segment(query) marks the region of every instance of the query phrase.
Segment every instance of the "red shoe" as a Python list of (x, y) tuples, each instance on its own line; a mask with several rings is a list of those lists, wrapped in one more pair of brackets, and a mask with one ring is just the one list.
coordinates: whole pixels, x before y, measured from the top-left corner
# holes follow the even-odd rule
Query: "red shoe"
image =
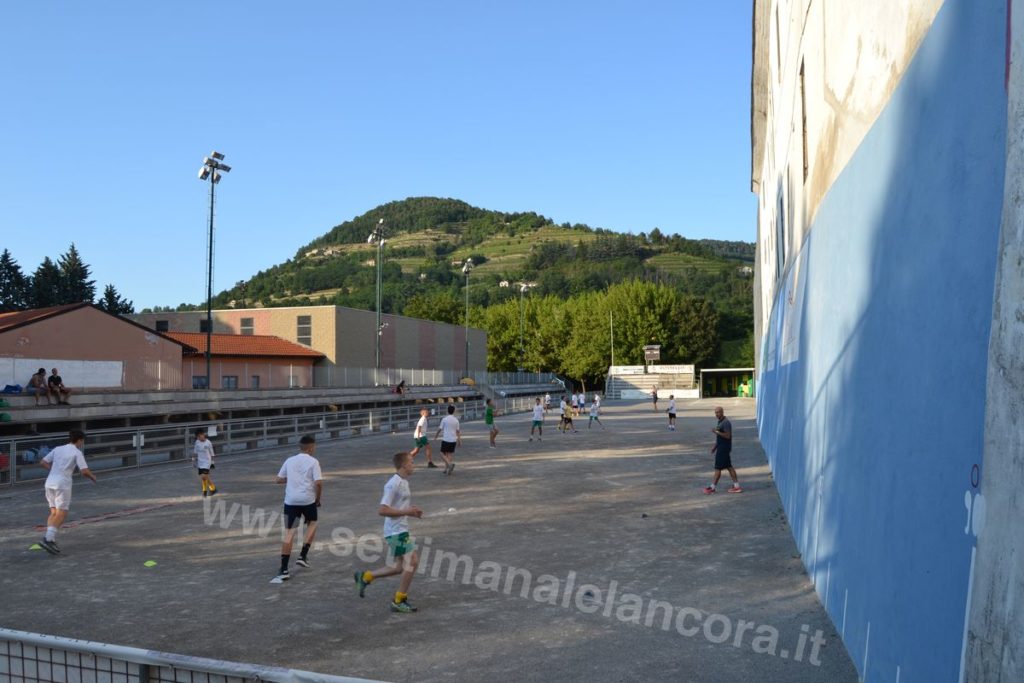
[(728, 489), (728, 493), (742, 493), (743, 489), (738, 485), (733, 485)]
[(716, 492), (716, 488), (709, 486), (707, 486), (703, 488), (703, 493), (708, 494), (712, 494)]

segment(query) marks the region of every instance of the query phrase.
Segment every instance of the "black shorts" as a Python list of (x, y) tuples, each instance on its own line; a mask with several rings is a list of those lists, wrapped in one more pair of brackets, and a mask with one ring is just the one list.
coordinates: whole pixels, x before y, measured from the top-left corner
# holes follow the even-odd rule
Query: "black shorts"
[(717, 449), (715, 455), (715, 462), (714, 469), (719, 470), (724, 470), (732, 467), (731, 458), (731, 450), (725, 450)]
[(442, 440), (441, 445), (441, 453), (454, 453), (456, 448), (457, 442), (450, 442)]
[(210, 470), (209, 468), (197, 468), (198, 473), (200, 476), (203, 475), (209, 474)]
[(284, 504), (284, 512), (286, 519), (286, 528), (291, 529), (297, 527), (297, 522), (300, 516), (307, 524), (318, 521), (318, 510), (315, 502), (307, 505), (294, 505)]
[(676, 417), (676, 413), (668, 413), (668, 417), (671, 419), (675, 419)]

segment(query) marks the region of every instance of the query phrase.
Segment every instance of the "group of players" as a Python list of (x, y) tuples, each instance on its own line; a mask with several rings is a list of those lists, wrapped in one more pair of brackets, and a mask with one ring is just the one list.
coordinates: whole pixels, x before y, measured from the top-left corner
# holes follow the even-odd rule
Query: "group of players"
[[(436, 468), (427, 431), (430, 409), (423, 407), (414, 432), (414, 449), (392, 455), (395, 473), (385, 484), (377, 514), (385, 518), (383, 534), (389, 550), (386, 563), (378, 569), (354, 572), (354, 582), (359, 597), (364, 597), (367, 588), (377, 579), (402, 575), (390, 606), (392, 611), (404, 614), (418, 611), (408, 600), (408, 594), (419, 560), (415, 541), (410, 537), (408, 518), (422, 518), (423, 511), (412, 504), (408, 480), (415, 470), (415, 457), (422, 448), (426, 448), (428, 468)], [(299, 442), (300, 452), (286, 459), (277, 473), (276, 482), (285, 485), (284, 510), (286, 530), (281, 549), (279, 572), (270, 582), (281, 584), (290, 579), (289, 566), (294, 540), (301, 519), (306, 529), (297, 565), (310, 568), (308, 554), (314, 540), (321, 502), (323, 477), (319, 461), (315, 458), (316, 442), (312, 435), (304, 435)], [(72, 429), (68, 443), (51, 451), (40, 463), (50, 472), (44, 487), (50, 511), (44, 537), (39, 543), (41, 548), (54, 555), (61, 553), (55, 537), (70, 507), (72, 474), (76, 468), (96, 484), (96, 477), (89, 469), (83, 453), (85, 433)], [(710, 450), (715, 455), (714, 480), (702, 490), (706, 494), (715, 494), (722, 470), (727, 470), (732, 478), (731, 494), (743, 492), (731, 462), (732, 428), (721, 407), (716, 407), (715, 445)], [(445, 464), (444, 473), (450, 477), (455, 469), (454, 454), (461, 441), (461, 426), (452, 403), (433, 437), (441, 439), (441, 456)], [(218, 493), (209, 473), (214, 467), (214, 449), (203, 427), (196, 431), (193, 461), (200, 477), (203, 497)], [(581, 394), (560, 398), (560, 432), (574, 431), (572, 416), (584, 412), (586, 396)], [(551, 394), (536, 399), (533, 409), (530, 442), (536, 429), (541, 440), (545, 413), (551, 406)], [(489, 427), (489, 446), (495, 449), (498, 432), (493, 402), (488, 398), (485, 408), (485, 422)], [(600, 398), (596, 393), (590, 407), (590, 423), (597, 422), (599, 426)], [(670, 396), (668, 412), (671, 430), (675, 429), (675, 400)], [(657, 393), (653, 402), (657, 411)]]

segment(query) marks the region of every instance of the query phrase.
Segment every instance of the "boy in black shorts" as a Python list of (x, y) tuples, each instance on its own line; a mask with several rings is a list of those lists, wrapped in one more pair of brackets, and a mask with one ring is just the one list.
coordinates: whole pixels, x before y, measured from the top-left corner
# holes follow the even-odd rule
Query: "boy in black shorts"
[(461, 445), (461, 433), (460, 422), (455, 416), (455, 405), (449, 404), (447, 410), (447, 415), (442, 419), (434, 438), (441, 437), (441, 454), (445, 464), (445, 474), (450, 476), (453, 472), (455, 465), (453, 459), (456, 446)]
[(320, 464), (313, 456), (316, 449), (315, 438), (309, 434), (300, 439), (300, 453), (290, 457), (283, 464), (276, 478), (277, 483), (286, 485), (284, 504), (284, 512), (287, 529), (281, 552), (281, 564), (279, 573), (270, 583), (282, 583), (290, 578), (288, 566), (293, 543), (297, 531), (299, 519), (303, 520), (306, 526), (306, 533), (300, 556), (297, 560), (297, 565), (308, 568), (310, 566), (307, 556), (315, 535), (322, 490), (322, 476)]

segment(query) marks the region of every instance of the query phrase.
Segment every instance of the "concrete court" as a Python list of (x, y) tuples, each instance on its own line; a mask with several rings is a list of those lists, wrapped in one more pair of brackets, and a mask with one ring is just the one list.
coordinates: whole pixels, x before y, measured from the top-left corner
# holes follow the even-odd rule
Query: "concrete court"
[[(735, 427), (734, 461), (746, 492), (701, 494), (710, 473), (714, 400), (679, 402), (678, 432), (667, 431), (665, 412), (655, 413), (649, 402), (611, 402), (603, 408), (606, 431), (586, 430), (586, 418), (577, 419), (578, 434), (560, 435), (549, 416), (543, 442), (527, 442), (528, 415), (499, 416), (499, 448), (488, 449), (483, 422), (466, 423), (454, 477), (426, 467), (422, 453), (410, 482), (414, 501), (427, 515), (411, 525), (413, 533), (432, 554), (409, 594), (418, 614), (396, 615), (387, 610), (397, 579), (375, 581), (362, 601), (354, 593), (352, 571), (367, 568), (331, 530), (348, 526), (358, 535), (381, 533), (376, 510), (393, 452), (411, 447), (411, 434), (381, 435), (319, 445), (326, 483), (318, 539), (326, 544), (311, 554), (312, 569), (293, 566), (291, 582), (269, 585), (279, 563), (279, 536), (243, 532), (239, 512), (228, 528), (206, 524), (196, 475), (183, 464), (102, 475), (98, 485), (76, 478), (70, 521), (83, 523), (61, 532), (62, 556), (29, 549), (47, 512), (41, 484), (0, 495), (0, 626), (213, 658), (267, 664), (390, 681), (857, 681), (856, 671), (804, 574), (755, 432), (752, 400), (721, 399)], [(593, 584), (602, 595), (615, 580), (619, 597), (631, 592), (643, 600), (644, 619), (652, 598), (729, 619), (732, 631), (724, 644), (712, 643), (701, 630), (689, 637), (662, 627), (663, 608), (651, 627), (620, 621), (618, 597), (606, 617), (599, 596), (579, 598), (584, 609), (544, 603), (521, 597), (522, 576), (508, 594), (468, 584), (430, 572), (441, 550), (468, 555), (478, 567), (484, 560), (530, 570), (535, 587), (543, 574)], [(213, 475), (222, 492), (213, 500), (279, 510), (284, 488), (272, 482), (285, 451), (223, 457)], [(732, 636), (742, 619), (779, 630), (776, 655), (753, 652), (752, 639), (769, 631), (748, 631), (736, 647)], [(793, 658), (803, 624), (824, 634), (819, 665)], [(716, 618), (710, 635), (721, 641), (723, 618)]]

